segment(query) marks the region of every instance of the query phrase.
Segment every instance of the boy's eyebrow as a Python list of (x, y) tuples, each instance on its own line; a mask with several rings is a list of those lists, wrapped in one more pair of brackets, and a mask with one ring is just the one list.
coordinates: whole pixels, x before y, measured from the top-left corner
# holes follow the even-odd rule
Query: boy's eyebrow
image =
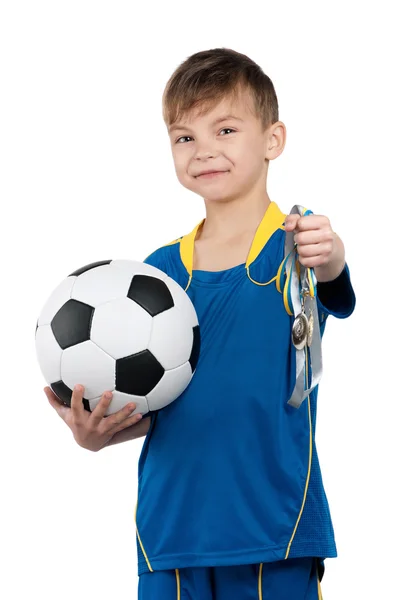
[[(220, 117), (216, 119), (213, 123), (213, 125), (216, 125), (221, 122), (232, 119), (237, 120), (243, 122), (243, 119), (240, 118), (233, 115), (228, 114)], [(174, 124), (169, 127), (169, 133), (170, 133), (176, 130), (184, 129), (188, 128), (184, 125), (178, 124)]]

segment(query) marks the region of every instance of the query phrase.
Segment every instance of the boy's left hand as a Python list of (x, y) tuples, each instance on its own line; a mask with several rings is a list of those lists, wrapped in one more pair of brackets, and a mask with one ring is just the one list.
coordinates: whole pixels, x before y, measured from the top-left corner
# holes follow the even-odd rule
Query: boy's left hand
[(344, 267), (345, 262), (344, 257), (344, 246), (341, 240), (332, 229), (329, 219), (326, 216), (313, 214), (305, 216), (301, 216), (298, 214), (289, 214), (285, 221), (285, 231), (288, 232), (294, 231), (294, 239), (297, 246), (297, 250), (299, 257), (299, 261), (304, 267), (314, 268), (318, 281), (326, 281), (334, 279), (340, 274)]

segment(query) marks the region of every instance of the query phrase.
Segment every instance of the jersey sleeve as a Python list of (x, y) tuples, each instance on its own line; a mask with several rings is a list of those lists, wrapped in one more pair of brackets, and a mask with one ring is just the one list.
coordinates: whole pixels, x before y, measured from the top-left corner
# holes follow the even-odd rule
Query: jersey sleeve
[(189, 281), (189, 276), (181, 260), (179, 240), (175, 240), (175, 241), (159, 248), (146, 257), (143, 262), (157, 268), (179, 284), (184, 290), (187, 286)]
[(153, 252), (144, 259), (143, 262), (164, 271), (163, 264), (164, 261), (161, 259), (163, 258), (162, 254), (161, 249), (158, 249)]
[(355, 294), (350, 277), (350, 273), (347, 263), (340, 275), (332, 281), (326, 282), (317, 282), (317, 295), (318, 311), (325, 317), (332, 315), (338, 318), (347, 318), (354, 312), (356, 300)]

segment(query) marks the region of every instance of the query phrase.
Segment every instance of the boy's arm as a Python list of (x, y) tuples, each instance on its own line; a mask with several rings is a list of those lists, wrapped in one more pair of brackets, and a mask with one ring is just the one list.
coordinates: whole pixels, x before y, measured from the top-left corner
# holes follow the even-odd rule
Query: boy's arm
[(133, 425), (114, 434), (112, 438), (105, 445), (102, 449), (108, 446), (124, 442), (142, 437), (146, 435), (149, 429), (150, 425), (150, 417), (147, 417), (140, 420), (140, 422)]
[(340, 318), (346, 317), (350, 316), (354, 309), (355, 305), (355, 294), (350, 279), (348, 267), (346, 263), (342, 272), (334, 280), (323, 282), (317, 282), (317, 300), (319, 301), (321, 309)]
[(345, 266), (345, 250), (344, 245), (340, 237), (336, 233), (332, 232), (333, 242), (333, 248), (328, 261), (325, 265), (315, 266), (314, 271), (318, 283), (324, 283), (333, 281), (342, 273)]
[(317, 299), (321, 310), (338, 318), (345, 318), (351, 315), (355, 307), (355, 295), (350, 278), (349, 269), (345, 260), (345, 253), (344, 244), (337, 234), (333, 233), (334, 239), (334, 247), (328, 264), (324, 266), (319, 266), (314, 269), (317, 280)]

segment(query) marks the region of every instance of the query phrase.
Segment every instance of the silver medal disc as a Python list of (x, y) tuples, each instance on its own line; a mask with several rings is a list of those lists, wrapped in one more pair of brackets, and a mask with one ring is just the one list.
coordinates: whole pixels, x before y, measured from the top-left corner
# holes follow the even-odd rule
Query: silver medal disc
[(295, 319), (292, 328), (292, 341), (297, 350), (300, 350), (304, 348), (306, 344), (308, 336), (308, 330), (309, 326), (308, 319), (305, 313), (300, 313)]

